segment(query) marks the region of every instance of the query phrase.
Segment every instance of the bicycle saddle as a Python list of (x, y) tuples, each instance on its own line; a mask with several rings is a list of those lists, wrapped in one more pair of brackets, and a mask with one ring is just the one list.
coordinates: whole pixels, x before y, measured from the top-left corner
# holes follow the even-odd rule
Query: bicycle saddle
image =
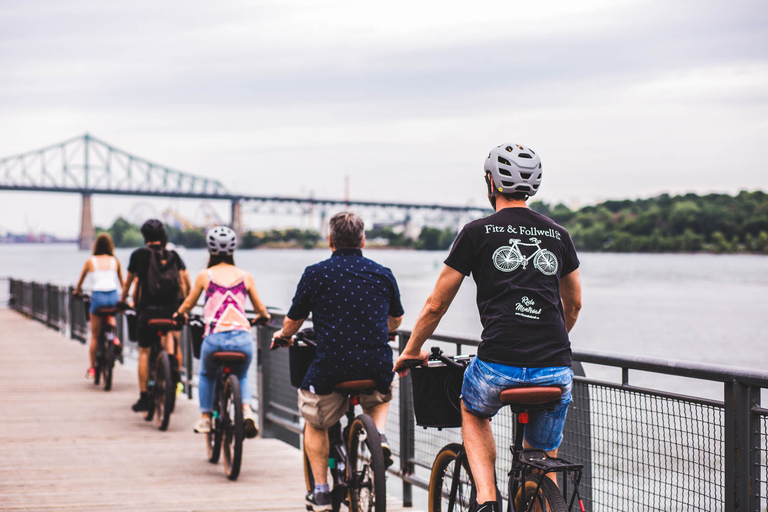
[(98, 308), (95, 312), (95, 314), (99, 315), (110, 316), (115, 315), (119, 312), (118, 308), (114, 307), (106, 307), (102, 308)]
[(146, 326), (160, 328), (176, 329), (180, 328), (174, 320), (170, 319), (149, 319)]
[(241, 352), (236, 352), (220, 351), (213, 353), (212, 358), (213, 362), (218, 363), (245, 363), (247, 359), (246, 355)]
[(347, 381), (339, 383), (334, 387), (335, 391), (340, 392), (351, 392), (367, 390), (371, 390), (376, 388), (376, 381), (369, 379), (365, 380), (359, 380)]
[(561, 387), (551, 386), (549, 387), (521, 387), (509, 388), (502, 391), (500, 395), (500, 399), (504, 404), (527, 405), (538, 406), (561, 400), (562, 395), (562, 391)]

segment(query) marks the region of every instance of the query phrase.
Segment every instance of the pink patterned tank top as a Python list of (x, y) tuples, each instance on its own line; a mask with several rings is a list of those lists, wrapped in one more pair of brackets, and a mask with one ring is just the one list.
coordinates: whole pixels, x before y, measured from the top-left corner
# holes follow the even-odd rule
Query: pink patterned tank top
[(233, 285), (228, 287), (222, 286), (214, 282), (210, 269), (208, 273), (209, 283), (206, 293), (204, 308), (205, 336), (214, 333), (239, 330), (250, 331), (250, 324), (245, 314), (245, 307), (247, 292), (243, 276)]

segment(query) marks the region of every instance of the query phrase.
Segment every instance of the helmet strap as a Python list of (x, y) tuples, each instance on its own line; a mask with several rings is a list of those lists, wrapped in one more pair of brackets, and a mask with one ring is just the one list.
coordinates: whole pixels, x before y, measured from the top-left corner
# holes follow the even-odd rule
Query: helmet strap
[(487, 187), (487, 196), (489, 201), (491, 205), (494, 210), (496, 209), (496, 202), (495, 191), (492, 182), (492, 177), (490, 172), (486, 171), (485, 178), (486, 183)]

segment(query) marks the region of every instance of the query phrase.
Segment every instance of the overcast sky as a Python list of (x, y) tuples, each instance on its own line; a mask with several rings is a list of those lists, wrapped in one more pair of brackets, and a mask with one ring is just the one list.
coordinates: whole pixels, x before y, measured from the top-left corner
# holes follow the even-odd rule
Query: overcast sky
[[(88, 132), (116, 147), (173, 168), (222, 180), (231, 192), (342, 198), (345, 175), (349, 175), (353, 199), (462, 204), (485, 202), (482, 163), (490, 147), (507, 142), (527, 144), (543, 157), (544, 178), (537, 199), (583, 205), (604, 199), (648, 197), (663, 192), (727, 192), (768, 187), (768, 1), (610, 0), (429, 2), (425, 1), (179, 1), (3, 0), (0, 4), (0, 157), (32, 150)], [(0, 230), (24, 231), (27, 227), (71, 236), (78, 232), (80, 203), (77, 196), (0, 192)], [(141, 199), (94, 198), (94, 221), (103, 225), (135, 209)], [(171, 205), (192, 216), (196, 203), (162, 200), (151, 203), (157, 211)]]

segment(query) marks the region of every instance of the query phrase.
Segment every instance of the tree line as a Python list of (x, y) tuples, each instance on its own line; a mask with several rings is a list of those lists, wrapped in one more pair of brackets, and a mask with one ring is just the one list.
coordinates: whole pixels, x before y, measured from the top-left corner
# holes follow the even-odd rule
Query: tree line
[(550, 217), (569, 231), (577, 249), (587, 251), (616, 252), (696, 252), (735, 253), (742, 252), (768, 254), (768, 195), (760, 191), (751, 192), (743, 191), (736, 195), (718, 194), (699, 195), (689, 194), (674, 196), (663, 194), (649, 199), (609, 201), (575, 210), (571, 210), (563, 204), (552, 206), (543, 202), (532, 202), (531, 208)]

